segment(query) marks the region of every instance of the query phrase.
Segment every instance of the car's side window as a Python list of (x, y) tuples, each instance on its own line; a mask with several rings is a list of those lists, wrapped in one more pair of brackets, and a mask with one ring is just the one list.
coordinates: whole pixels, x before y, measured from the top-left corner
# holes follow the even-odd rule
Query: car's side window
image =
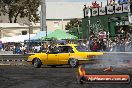
[(73, 51), (71, 46), (61, 46), (59, 47), (60, 53), (74, 53), (74, 51)]
[(58, 48), (59, 48), (60, 53), (64, 53), (64, 49), (63, 46), (59, 46)]
[(70, 53), (74, 53), (74, 52), (71, 46), (68, 47), (68, 52)]
[(58, 47), (54, 47), (53, 49), (50, 49), (48, 53), (51, 54), (56, 54), (60, 52)]

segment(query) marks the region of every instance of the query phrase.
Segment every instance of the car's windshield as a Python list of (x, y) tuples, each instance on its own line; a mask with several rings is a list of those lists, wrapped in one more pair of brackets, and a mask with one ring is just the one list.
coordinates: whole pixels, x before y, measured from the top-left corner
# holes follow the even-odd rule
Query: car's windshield
[(85, 46), (75, 46), (76, 49), (80, 52), (88, 52), (89, 51), (87, 47)]

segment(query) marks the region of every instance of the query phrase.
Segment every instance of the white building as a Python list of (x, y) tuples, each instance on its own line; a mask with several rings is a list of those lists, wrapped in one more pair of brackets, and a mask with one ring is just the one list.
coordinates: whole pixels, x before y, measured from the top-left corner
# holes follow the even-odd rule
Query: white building
[[(46, 5), (46, 20), (47, 28), (48, 30), (63, 29), (63, 30), (65, 29), (65, 25), (71, 20), (69, 19), (78, 18), (83, 18), (83, 9), (85, 4), (90, 5), (92, 5), (86, 2), (47, 2)], [(29, 33), (29, 29), (28, 26), (23, 26), (19, 24), (15, 23), (9, 23), (8, 16), (0, 16), (0, 32), (1, 37), (12, 36), (26, 34), (26, 33), (28, 34)], [(40, 23), (35, 24), (37, 25), (33, 25), (33, 27), (31, 33), (38, 33), (36, 32), (40, 31)], [(25, 22), (26, 22), (26, 19), (24, 19), (18, 18), (18, 23)]]

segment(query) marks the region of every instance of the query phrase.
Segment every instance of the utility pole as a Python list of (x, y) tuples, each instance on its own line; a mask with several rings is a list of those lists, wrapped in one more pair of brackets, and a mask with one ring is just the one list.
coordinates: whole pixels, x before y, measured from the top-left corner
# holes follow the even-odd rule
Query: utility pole
[(64, 30), (64, 22), (63, 17), (61, 21), (62, 21), (62, 30)]
[(47, 37), (47, 32), (46, 19), (46, 5), (45, 0), (41, 0), (41, 20), (40, 18), (41, 22), (40, 25), (41, 23), (41, 27), (40, 31), (46, 31), (46, 35)]
[[(77, 33), (78, 31), (78, 38), (81, 39), (80, 34), (80, 30), (79, 23), (78, 21)], [(77, 20), (79, 21), (79, 19)]]
[(0, 27), (0, 38), (3, 38), (2, 33), (2, 29), (4, 28)]

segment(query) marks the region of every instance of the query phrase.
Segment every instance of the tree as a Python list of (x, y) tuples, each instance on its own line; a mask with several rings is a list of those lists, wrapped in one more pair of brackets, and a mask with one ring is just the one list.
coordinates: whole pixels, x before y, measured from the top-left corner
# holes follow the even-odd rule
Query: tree
[(65, 29), (69, 31), (69, 33), (74, 34), (74, 35), (79, 37), (80, 35), (80, 30), (81, 32), (80, 28), (82, 27), (82, 21), (76, 18), (77, 19), (71, 19), (70, 22), (69, 21), (65, 27)]
[(40, 0), (0, 0), (0, 6), (1, 14), (6, 15), (8, 15), (8, 18), (11, 24), (12, 23), (14, 22), (15, 24), (17, 21), (17, 19), (18, 17), (23, 18), (25, 17), (28, 18), (29, 21), (31, 22), (31, 21), (35, 22), (39, 20), (39, 14), (37, 14), (38, 8), (40, 4)]

